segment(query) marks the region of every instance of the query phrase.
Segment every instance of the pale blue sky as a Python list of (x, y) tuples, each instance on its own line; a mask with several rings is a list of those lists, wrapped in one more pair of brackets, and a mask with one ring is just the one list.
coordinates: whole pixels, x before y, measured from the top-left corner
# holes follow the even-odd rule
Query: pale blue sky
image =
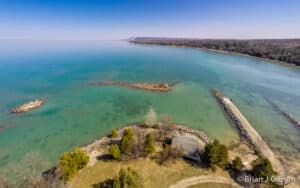
[(151, 0), (147, 1), (139, 0), (114, 0), (96, 1), (62, 0), (58, 1), (38, 0), (28, 0), (24, 1), (10, 0), (0, 0), (0, 38), (53, 39), (92, 39), (123, 39), (135, 36), (185, 37), (190, 38), (238, 38), (242, 39), (249, 38), (300, 38), (300, 0), (295, 0), (200, 0), (196, 1), (192, 0)]

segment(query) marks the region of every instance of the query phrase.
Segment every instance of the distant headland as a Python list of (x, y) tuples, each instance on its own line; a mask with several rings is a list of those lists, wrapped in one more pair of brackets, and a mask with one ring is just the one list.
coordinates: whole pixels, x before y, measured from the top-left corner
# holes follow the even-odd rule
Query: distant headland
[(137, 44), (146, 44), (167, 45), (180, 46), (198, 48), (210, 50), (222, 51), (227, 52), (231, 52), (248, 55), (259, 58), (263, 58), (269, 60), (281, 62), (298, 66), (300, 66), (300, 39), (266, 39), (244, 40), (222, 39), (195, 39), (173, 38), (163, 38), (141, 37), (136, 37), (134, 38), (130, 38), (128, 41)]

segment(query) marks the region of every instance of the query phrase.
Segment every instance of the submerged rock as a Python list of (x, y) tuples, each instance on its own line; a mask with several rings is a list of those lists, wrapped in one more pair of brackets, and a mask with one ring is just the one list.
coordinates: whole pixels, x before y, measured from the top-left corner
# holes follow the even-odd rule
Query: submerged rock
[(175, 86), (178, 82), (171, 84), (170, 85), (166, 83), (159, 83), (141, 82), (132, 83), (126, 82), (119, 82), (109, 81), (105, 81), (103, 82), (99, 82), (93, 83), (93, 85), (102, 86), (119, 86), (131, 88), (136, 89), (146, 90), (151, 91), (166, 92), (171, 91), (173, 86)]
[(29, 102), (23, 104), (15, 107), (10, 110), (11, 113), (23, 113), (39, 107), (44, 103), (43, 101), (39, 99), (34, 99), (36, 100), (33, 100)]

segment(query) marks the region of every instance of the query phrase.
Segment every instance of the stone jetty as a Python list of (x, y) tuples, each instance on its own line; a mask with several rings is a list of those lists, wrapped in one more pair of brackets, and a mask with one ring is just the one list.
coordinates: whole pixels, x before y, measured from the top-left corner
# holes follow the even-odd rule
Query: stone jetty
[(209, 137), (208, 138), (207, 134), (200, 130), (189, 127), (188, 126), (176, 125), (175, 129), (177, 130), (180, 135), (188, 134), (196, 136), (198, 139), (202, 140), (205, 144), (209, 144), (211, 141)]
[(29, 102), (23, 104), (15, 107), (10, 110), (11, 113), (22, 113), (27, 112), (31, 110), (39, 107), (44, 103), (43, 101), (39, 99), (34, 99), (36, 100), (33, 100)]
[(300, 128), (300, 121), (299, 121), (290, 114), (287, 112), (283, 110), (276, 104), (270, 100), (266, 97), (263, 98), (272, 106), (272, 108), (280, 114), (285, 118), (292, 124), (293, 124), (295, 127)]
[(150, 91), (167, 92), (171, 91), (172, 89), (178, 82), (171, 84), (170, 85), (166, 83), (158, 83), (138, 82), (134, 83), (126, 82), (105, 81), (101, 82), (97, 82), (91, 84), (93, 85), (100, 86), (118, 86), (131, 88), (136, 89), (146, 90)]
[(300, 128), (300, 121), (299, 121), (296, 119), (291, 115), (287, 112), (282, 112), (283, 116), (286, 117), (287, 121), (288, 120), (297, 127)]
[(277, 159), (275, 155), (271, 149), (264, 141), (262, 138), (251, 125), (248, 121), (244, 116), (234, 104), (231, 99), (228, 98), (224, 96), (223, 95), (220, 91), (214, 90), (213, 93), (220, 106), (221, 106), (227, 116), (231, 121), (237, 128), (242, 138), (253, 147), (253, 149), (261, 155), (269, 159), (274, 169), (278, 174), (279, 176), (284, 177), (285, 175), (285, 169), (282, 163), (279, 159)]

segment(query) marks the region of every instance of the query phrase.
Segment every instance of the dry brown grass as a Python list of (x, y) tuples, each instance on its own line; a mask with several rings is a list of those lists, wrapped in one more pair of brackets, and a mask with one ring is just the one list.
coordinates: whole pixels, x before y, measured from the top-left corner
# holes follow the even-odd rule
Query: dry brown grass
[(109, 161), (99, 161), (93, 166), (86, 168), (77, 175), (71, 183), (71, 188), (78, 188), (93, 187), (93, 185), (98, 183), (103, 182), (108, 179), (116, 176), (121, 168), (129, 166), (138, 171), (142, 176), (145, 188), (152, 188), (168, 187), (173, 184), (182, 179), (194, 176), (205, 175), (215, 173), (222, 176), (229, 177), (228, 173), (224, 171), (220, 170), (213, 172), (210, 170), (194, 166), (188, 163), (181, 159), (167, 164), (162, 166), (155, 162), (155, 161), (148, 158), (144, 159), (143, 158), (139, 159), (125, 162)]

